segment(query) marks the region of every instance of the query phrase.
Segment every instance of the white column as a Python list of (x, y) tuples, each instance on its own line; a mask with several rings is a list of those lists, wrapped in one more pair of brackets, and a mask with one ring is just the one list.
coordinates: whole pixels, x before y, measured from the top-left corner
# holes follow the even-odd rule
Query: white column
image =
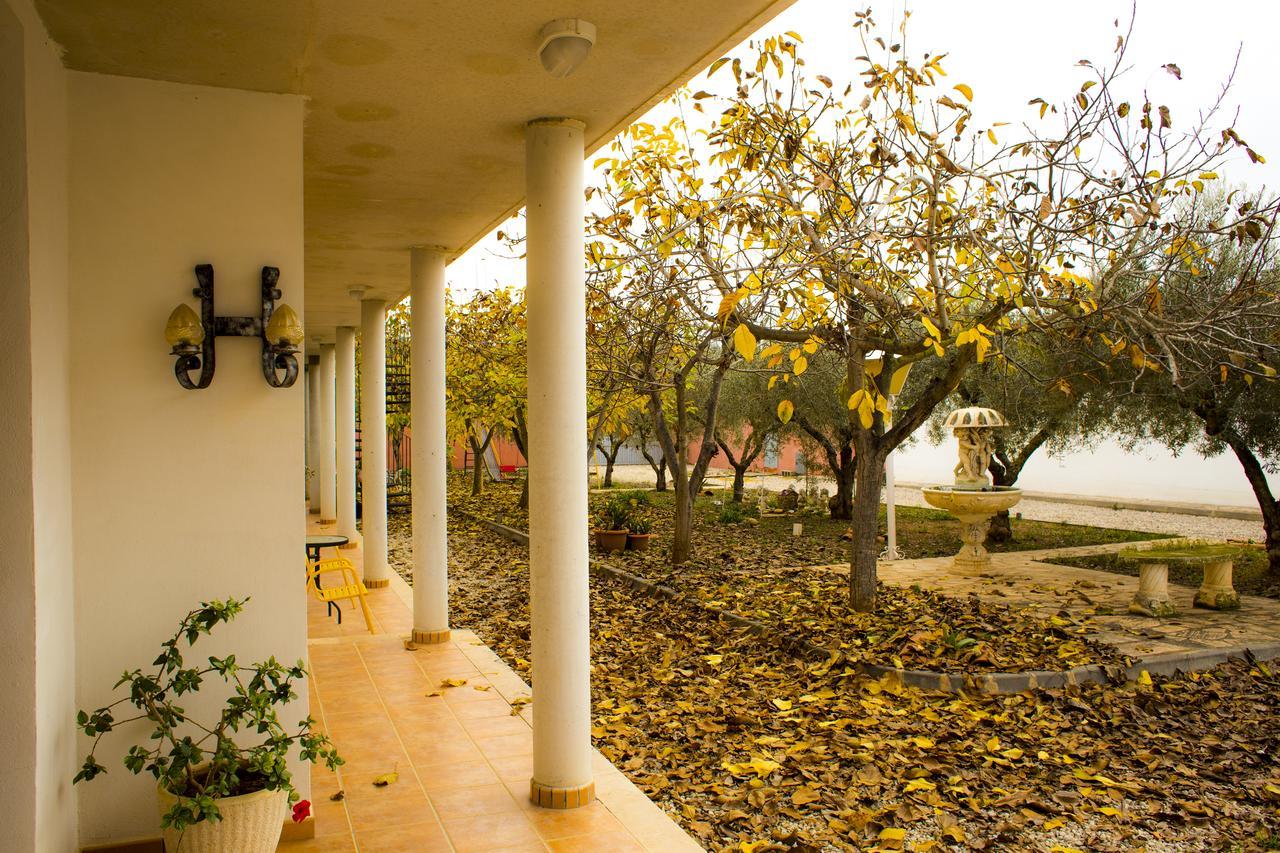
[(385, 337), (386, 303), (380, 299), (362, 299), (361, 304), (361, 470), (364, 582), (370, 589), (388, 585), (386, 484), (387, 462), (386, 439), (386, 412)]
[(320, 524), (333, 524), (336, 520), (336, 492), (335, 401), (335, 348), (333, 344), (320, 344), (320, 408), (319, 415), (320, 427), (319, 458)]
[(588, 804), (595, 795), (591, 769), (590, 721), (586, 415), (583, 123), (567, 119), (542, 119), (529, 123), (526, 136), (527, 264), (526, 302), (528, 337), (531, 616), (535, 709), (533, 724), (534, 755), (531, 800), (540, 805), (565, 809)]
[(355, 542), (358, 537), (356, 521), (355, 456), (355, 328), (341, 325), (337, 330), (336, 359), (336, 507), (337, 533)]
[(307, 390), (306, 408), (307, 412), (307, 439), (306, 464), (311, 472), (307, 480), (307, 496), (310, 513), (319, 515), (320, 511), (319, 486), (319, 474), (318, 470), (319, 460), (320, 424), (319, 420), (320, 404), (319, 400), (320, 374), (318, 357), (308, 357), (306, 370)]
[(449, 640), (446, 453), (447, 449), (445, 410), (445, 252), (440, 249), (414, 248), (411, 253), (411, 321), (412, 325), (411, 372), (412, 460), (413, 641), (420, 643), (440, 643)]

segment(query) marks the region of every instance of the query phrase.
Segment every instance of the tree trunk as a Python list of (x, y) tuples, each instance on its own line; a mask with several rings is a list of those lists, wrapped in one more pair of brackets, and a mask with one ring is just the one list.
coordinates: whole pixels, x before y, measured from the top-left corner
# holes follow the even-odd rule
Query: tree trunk
[(674, 477), (675, 503), (675, 511), (671, 561), (673, 565), (680, 565), (688, 561), (691, 554), (692, 511), (693, 497), (687, 477), (678, 476)]
[(482, 494), (483, 483), (482, 479), (483, 449), (473, 434), (468, 434), (468, 441), (472, 449), (473, 469), (472, 495), (475, 496)]
[(736, 465), (732, 467), (734, 471), (733, 490), (733, 495), (732, 500), (737, 503), (742, 503), (744, 499), (745, 485), (745, 474), (747, 469), (747, 465)]
[(667, 491), (667, 474), (666, 457), (664, 453), (658, 460), (655, 460), (648, 450), (647, 446), (641, 445), (641, 451), (642, 455), (655, 473), (655, 477), (656, 483), (655, 487), (656, 491)]
[(611, 450), (606, 450), (598, 445), (596, 446), (604, 456), (606, 461), (606, 467), (605, 476), (602, 484), (604, 488), (611, 488), (613, 484), (612, 478), (616, 461), (623, 443), (622, 441), (611, 442)]
[(526, 461), (526, 471), (518, 507), (527, 511), (529, 506), (529, 490), (528, 463), (529, 459), (527, 433), (527, 425), (525, 420), (523, 408), (518, 406), (514, 414), (516, 427), (512, 432), (512, 437), (519, 451)]
[(1223, 430), (1220, 436), (1231, 448), (1240, 462), (1262, 512), (1266, 550), (1269, 566), (1268, 570), (1271, 575), (1280, 578), (1280, 503), (1274, 497), (1267, 481), (1263, 467), (1247, 443), (1232, 430)]
[(836, 493), (829, 501), (829, 512), (832, 520), (851, 520), (853, 516), (853, 500), (856, 471), (852, 446), (845, 446), (840, 449), (840, 466), (832, 472), (836, 480)]
[(856, 455), (856, 489), (852, 509), (852, 531), (853, 535), (849, 584), (850, 603), (854, 610), (861, 612), (873, 612), (876, 605), (876, 587), (879, 531), (878, 514), (883, 483), (883, 461), (870, 451)]

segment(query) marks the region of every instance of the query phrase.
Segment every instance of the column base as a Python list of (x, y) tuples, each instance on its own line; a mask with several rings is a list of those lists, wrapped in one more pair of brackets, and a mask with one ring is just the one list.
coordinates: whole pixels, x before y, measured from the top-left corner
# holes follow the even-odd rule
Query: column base
[(570, 788), (558, 788), (543, 785), (531, 779), (530, 784), (530, 800), (539, 807), (559, 810), (583, 807), (590, 804), (595, 798), (595, 786), (593, 781), (581, 786)]
[(1241, 608), (1241, 602), (1239, 596), (1233, 588), (1217, 589), (1202, 587), (1197, 591), (1192, 606), (1218, 610), (1232, 610)]
[(364, 581), (366, 588), (373, 589), (386, 588), (389, 584), (389, 579), (385, 578), (369, 579), (365, 578)]
[(355, 541), (349, 541), (346, 543), (338, 546), (339, 550), (351, 550), (355, 549), (359, 547), (359, 543)]
[(450, 639), (451, 633), (450, 629), (439, 630), (435, 631), (421, 631), (414, 629), (411, 635), (412, 642), (419, 645), (430, 645), (447, 643)]
[(1157, 618), (1172, 617), (1178, 615), (1178, 610), (1171, 600), (1154, 598), (1137, 593), (1128, 606), (1128, 612), (1134, 614)]
[(320, 526), (331, 526), (336, 524), (336, 518), (329, 518), (327, 519), (322, 517), (319, 521)]

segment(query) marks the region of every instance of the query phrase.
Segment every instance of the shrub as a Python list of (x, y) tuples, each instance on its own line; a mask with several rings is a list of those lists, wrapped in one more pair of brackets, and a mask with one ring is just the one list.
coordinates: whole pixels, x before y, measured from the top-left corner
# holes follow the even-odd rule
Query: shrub
[[(302, 660), (289, 667), (274, 659), (245, 666), (238, 665), (234, 655), (207, 658), (207, 665), (186, 667), (179, 646), (184, 639), (188, 648), (218, 625), (235, 619), (248, 599), (204, 602), (181, 620), (175, 633), (162, 643), (163, 652), (152, 662), (156, 669), (145, 675), (141, 669), (123, 673), (115, 687), (128, 686), (127, 695), (90, 713), (79, 711), (77, 726), (94, 744), (73, 782), (88, 781), (107, 771), (94, 757), (101, 736), (126, 723), (144, 719), (152, 725), (151, 733), (129, 748), (123, 763), (132, 774), (148, 772), (178, 800), (162, 820), (162, 827), (180, 829), (205, 820), (221, 820), (217, 799), (264, 790), (287, 790), (290, 803), (299, 799), (286, 764), (289, 753), (297, 747), (303, 760), (325, 763), (331, 770), (343, 763), (326, 736), (312, 732), (314, 721), (308, 716), (291, 732), (279, 722), (277, 708), (296, 699), (294, 684), (307, 676)], [(204, 725), (190, 720), (179, 703), (181, 696), (198, 692), (207, 676), (216, 676), (232, 690), (217, 720)], [(126, 703), (138, 712), (123, 719), (116, 719), (116, 709)], [(261, 740), (245, 745), (255, 733)]]

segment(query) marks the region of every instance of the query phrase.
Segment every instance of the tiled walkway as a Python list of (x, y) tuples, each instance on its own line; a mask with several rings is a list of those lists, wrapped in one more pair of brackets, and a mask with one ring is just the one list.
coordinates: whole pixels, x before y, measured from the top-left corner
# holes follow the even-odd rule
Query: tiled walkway
[[(595, 754), (597, 801), (585, 808), (566, 811), (539, 810), (527, 801), (532, 761), (531, 705), (514, 701), (531, 693), (523, 681), (467, 630), (455, 630), (451, 643), (406, 650), (404, 640), (412, 625), (407, 585), (394, 576), (390, 587), (371, 592), (376, 634), (368, 634), (358, 608), (344, 604), (341, 628), (316, 599), (308, 596), (311, 713), (331, 736), (347, 763), (335, 774), (318, 767), (311, 772), (315, 839), (281, 843), (280, 851), (322, 851), (326, 853), (404, 853), (504, 851), (678, 851), (702, 849), (602, 756)], [(376, 787), (373, 780), (389, 772), (398, 774), (393, 783)], [(360, 565), (359, 548), (340, 552)]]

